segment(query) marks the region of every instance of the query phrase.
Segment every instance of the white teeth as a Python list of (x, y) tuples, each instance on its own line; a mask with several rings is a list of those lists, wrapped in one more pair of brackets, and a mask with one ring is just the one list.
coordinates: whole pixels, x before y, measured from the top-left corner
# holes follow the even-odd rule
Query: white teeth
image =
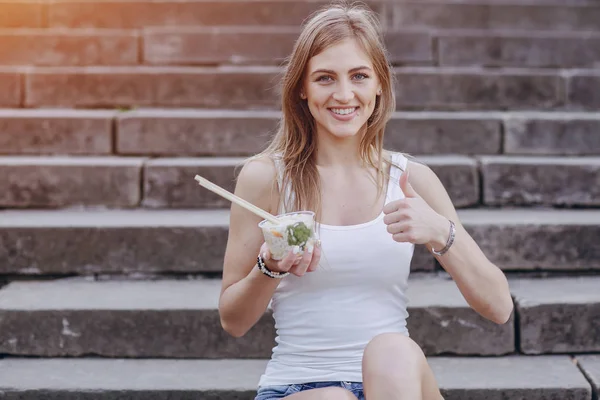
[(347, 115), (353, 113), (356, 109), (357, 108), (352, 108), (350, 109), (331, 109), (332, 111), (333, 112), (340, 115)]

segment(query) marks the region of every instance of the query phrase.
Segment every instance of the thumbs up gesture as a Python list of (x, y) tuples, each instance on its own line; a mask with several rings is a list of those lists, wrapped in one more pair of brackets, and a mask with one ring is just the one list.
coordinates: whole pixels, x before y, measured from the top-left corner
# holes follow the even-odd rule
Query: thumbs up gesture
[(406, 170), (401, 176), (399, 182), (401, 188), (406, 198), (393, 201), (384, 206), (383, 211), (385, 215), (384, 222), (387, 226), (387, 230), (396, 242), (407, 242), (415, 244), (425, 244), (430, 243), (438, 238), (439, 232), (445, 230), (449, 223), (447, 219), (433, 210), (424, 199), (422, 199), (409, 182), (409, 174)]

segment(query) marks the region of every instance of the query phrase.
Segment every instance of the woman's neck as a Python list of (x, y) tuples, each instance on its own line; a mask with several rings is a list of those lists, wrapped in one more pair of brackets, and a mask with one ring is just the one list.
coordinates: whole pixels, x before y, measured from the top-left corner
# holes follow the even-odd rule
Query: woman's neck
[(335, 166), (356, 167), (363, 165), (361, 158), (360, 151), (360, 136), (356, 135), (351, 137), (343, 138), (339, 138), (329, 134), (317, 134), (317, 147), (315, 157), (316, 166), (327, 167)]

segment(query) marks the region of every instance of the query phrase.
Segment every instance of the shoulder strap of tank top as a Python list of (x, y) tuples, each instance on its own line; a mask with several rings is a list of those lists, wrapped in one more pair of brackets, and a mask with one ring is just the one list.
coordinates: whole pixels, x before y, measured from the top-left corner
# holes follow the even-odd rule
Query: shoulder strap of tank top
[(274, 155), (272, 158), (276, 169), (277, 181), (280, 193), (280, 198), (278, 210), (278, 214), (282, 214), (286, 212), (285, 205), (291, 198), (291, 188), (289, 184), (284, 186), (283, 180), (284, 170), (284, 164), (282, 159), (280, 155)]
[(388, 201), (403, 198), (404, 196), (400, 187), (399, 182), (400, 177), (407, 167), (408, 160), (402, 153), (392, 152), (391, 155), (392, 166), (390, 170), (390, 181), (388, 187)]

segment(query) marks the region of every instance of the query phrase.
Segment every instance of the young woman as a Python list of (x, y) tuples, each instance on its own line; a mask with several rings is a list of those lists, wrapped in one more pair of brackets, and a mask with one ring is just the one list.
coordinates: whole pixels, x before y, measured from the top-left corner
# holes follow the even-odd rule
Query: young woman
[(319, 12), (308, 21), (294, 47), (283, 78), (281, 126), (268, 149), (246, 162), (238, 178), (236, 194), (273, 214), (302, 210), (315, 211), (320, 243), (300, 258), (291, 253), (280, 261), (272, 260), (255, 216), (234, 204), (231, 209), (229, 237), (226, 251), (219, 309), (223, 328), (233, 336), (241, 337), (258, 321), (271, 302), (278, 335), (272, 357), (260, 381), (256, 400), (287, 399), (294, 400), (337, 399), (400, 400), (440, 400), (441, 394), (421, 348), (407, 336), (405, 291), (414, 244), (426, 245), (452, 277), (472, 309), (500, 325), (509, 319), (513, 305), (505, 275), (488, 260), (460, 223), (449, 196), (435, 174), (428, 167), (382, 148), (384, 129), (395, 107), (392, 75), (376, 16), (364, 7), (336, 5)]

